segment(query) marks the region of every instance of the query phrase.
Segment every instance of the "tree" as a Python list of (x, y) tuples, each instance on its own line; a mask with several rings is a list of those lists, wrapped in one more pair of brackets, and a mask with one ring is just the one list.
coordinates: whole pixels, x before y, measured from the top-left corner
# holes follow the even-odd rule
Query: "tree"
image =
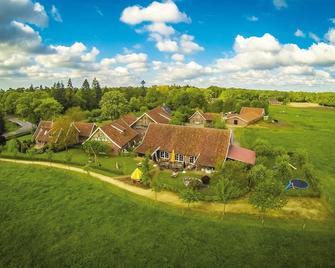
[(3, 114), (1, 110), (0, 111), (0, 135), (4, 133), (5, 129), (4, 115)]
[[(90, 87), (89, 83), (87, 79), (85, 79), (82, 86), (80, 90), (77, 91), (76, 97), (80, 100), (81, 100), (81, 107), (85, 110), (90, 110), (92, 102), (92, 99)], [(93, 101), (95, 101), (94, 99)]]
[(226, 127), (224, 120), (223, 120), (220, 118), (216, 118), (213, 122), (213, 128), (220, 129), (225, 129)]
[(287, 202), (287, 200), (284, 191), (284, 186), (280, 181), (276, 180), (267, 179), (267, 180), (261, 182), (255, 187), (254, 191), (250, 194), (249, 202), (261, 212), (262, 216), (262, 223), (264, 223), (264, 214), (270, 209), (279, 209), (283, 207)]
[(66, 150), (71, 146), (77, 143), (78, 139), (78, 133), (76, 129), (73, 125), (73, 122), (71, 118), (67, 116), (63, 116), (56, 119), (53, 124), (51, 135), (50, 144), (51, 148), (57, 151), (62, 150)]
[(99, 103), (100, 103), (102, 96), (102, 90), (98, 81), (95, 77), (92, 82), (92, 90), (94, 91), (95, 99), (95, 103), (94, 108), (97, 108)]
[(60, 114), (63, 109), (62, 105), (59, 102), (52, 98), (48, 98), (41, 100), (41, 103), (34, 109), (34, 113), (40, 118), (45, 120), (49, 120), (55, 117)]
[(284, 182), (286, 182), (291, 179), (293, 175), (292, 171), (292, 167), (290, 165), (288, 161), (288, 157), (287, 156), (281, 157), (283, 156), (280, 156), (276, 158), (274, 166), (275, 176)]
[(125, 98), (124, 94), (118, 91), (109, 91), (111, 92), (106, 92), (103, 96), (100, 103), (102, 112), (102, 115), (108, 118), (115, 119), (126, 113), (128, 110), (127, 101)]
[(144, 89), (144, 87), (146, 83), (143, 79), (141, 82), (142, 89), (143, 87)]
[(174, 112), (171, 121), (170, 119), (170, 124), (177, 125), (183, 125), (187, 120), (187, 115), (184, 114), (179, 111), (175, 111), (177, 112)]
[(79, 106), (75, 106), (77, 107), (72, 107), (67, 110), (65, 114), (65, 116), (68, 116), (74, 122), (82, 121), (87, 118), (87, 113), (90, 113), (86, 111), (86, 112), (82, 110)]
[(239, 197), (247, 193), (249, 189), (249, 182), (247, 170), (247, 166), (244, 164), (240, 162), (234, 161), (226, 161), (222, 169), (218, 171), (217, 176), (219, 176), (219, 178), (223, 177), (230, 181), (233, 186), (235, 187), (236, 191), (233, 192), (233, 196), (231, 197), (235, 198)]
[(143, 174), (141, 180), (142, 184), (145, 186), (149, 186), (151, 183), (150, 164), (150, 160), (149, 155), (146, 155), (142, 164), (142, 168), (141, 169)]
[(180, 192), (180, 196), (183, 201), (183, 202), (187, 203), (188, 207), (188, 209), (190, 208), (190, 204), (195, 202), (199, 201), (200, 197), (200, 193), (195, 190), (191, 188), (186, 188)]
[(235, 196), (235, 193), (236, 189), (233, 185), (228, 179), (224, 178), (223, 178), (217, 183), (216, 188), (216, 193), (219, 201), (220, 201), (224, 204), (223, 211), (223, 215), (225, 215), (226, 204)]
[(252, 187), (253, 187), (262, 182), (268, 179), (272, 179), (273, 177), (273, 172), (265, 167), (264, 165), (260, 164), (256, 165), (255, 165), (250, 171), (248, 175), (249, 181), (249, 186)]
[(92, 140), (85, 142), (83, 145), (83, 150), (90, 156), (94, 155), (94, 163), (97, 163), (97, 156), (100, 154), (105, 154), (108, 152), (108, 148), (106, 144), (97, 141)]

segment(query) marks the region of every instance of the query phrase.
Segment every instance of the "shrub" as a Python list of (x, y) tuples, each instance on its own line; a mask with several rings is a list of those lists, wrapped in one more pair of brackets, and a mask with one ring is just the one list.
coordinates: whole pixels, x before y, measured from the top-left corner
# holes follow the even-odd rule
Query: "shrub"
[(257, 185), (261, 182), (265, 181), (267, 179), (272, 179), (273, 177), (273, 172), (265, 167), (264, 165), (260, 164), (256, 165), (255, 165), (250, 171), (248, 175), (249, 182), (249, 186), (252, 187), (256, 186)]

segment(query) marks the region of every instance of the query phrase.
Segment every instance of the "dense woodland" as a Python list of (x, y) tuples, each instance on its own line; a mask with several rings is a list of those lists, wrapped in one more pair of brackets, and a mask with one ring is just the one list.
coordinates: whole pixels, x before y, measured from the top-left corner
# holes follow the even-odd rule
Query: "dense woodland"
[(28, 88), (23, 88), (0, 90), (0, 133), (4, 131), (3, 118), (5, 114), (14, 114), (36, 124), (40, 119), (49, 120), (65, 113), (70, 107), (79, 107), (86, 112), (86, 117), (91, 121), (99, 121), (117, 118), (121, 115), (130, 112), (141, 112), (159, 105), (165, 104), (174, 110), (172, 124), (182, 124), (197, 109), (210, 112), (218, 112), (239, 111), (242, 106), (264, 107), (268, 111), (268, 98), (274, 98), (285, 103), (290, 102), (312, 102), (327, 106), (335, 106), (335, 93), (318, 93), (251, 90), (215, 87), (201, 88), (189, 86), (160, 86), (144, 87), (144, 82), (142, 87), (118, 87), (114, 88), (106, 87), (102, 88), (96, 78), (90, 83), (85, 79), (81, 87), (77, 88), (72, 85), (71, 78), (65, 85), (61, 82), (57, 82), (51, 87), (36, 87), (32, 85)]

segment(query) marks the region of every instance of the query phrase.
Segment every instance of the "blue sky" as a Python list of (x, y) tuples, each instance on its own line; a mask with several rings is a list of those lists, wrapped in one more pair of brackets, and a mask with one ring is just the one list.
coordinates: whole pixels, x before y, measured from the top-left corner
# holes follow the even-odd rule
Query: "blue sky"
[[(204, 1), (194, 0), (165, 1), (95, 0), (80, 1), (76, 0), (21, 0), (20, 4), (12, 0), (3, 0), (0, 4), (0, 45), (4, 48), (0, 55), (0, 87), (19, 86), (26, 86), (32, 83), (49, 85), (58, 80), (66, 80), (70, 76), (79, 85), (83, 79), (96, 77), (106, 85), (137, 85), (142, 78), (147, 80), (149, 84), (191, 84), (198, 86), (220, 85), (252, 88), (312, 90), (335, 90), (335, 20), (335, 2), (330, 0), (247, 0), (243, 1), (213, 0)], [(6, 28), (10, 27), (10, 31), (1, 30)], [(4, 10), (1, 14), (1, 4)]]

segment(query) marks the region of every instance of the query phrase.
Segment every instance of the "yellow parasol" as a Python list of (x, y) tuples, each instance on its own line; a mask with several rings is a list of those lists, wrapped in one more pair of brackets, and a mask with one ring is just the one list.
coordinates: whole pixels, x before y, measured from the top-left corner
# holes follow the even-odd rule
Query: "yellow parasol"
[(173, 162), (175, 162), (175, 153), (173, 149), (172, 151), (170, 161)]
[(136, 168), (131, 175), (131, 179), (133, 180), (140, 181), (142, 177), (143, 173), (139, 168)]

